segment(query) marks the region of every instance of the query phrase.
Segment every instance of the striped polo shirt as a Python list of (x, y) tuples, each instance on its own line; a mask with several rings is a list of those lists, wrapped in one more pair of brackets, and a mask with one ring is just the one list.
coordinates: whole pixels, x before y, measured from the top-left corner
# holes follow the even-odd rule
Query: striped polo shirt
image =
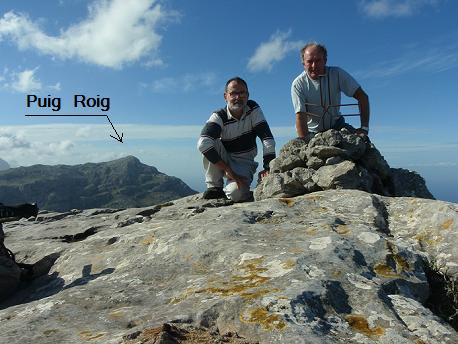
[(249, 159), (253, 160), (257, 154), (256, 136), (260, 138), (263, 146), (263, 168), (268, 170), (270, 161), (275, 158), (275, 142), (268, 124), (259, 105), (252, 100), (248, 100), (244, 113), (239, 120), (232, 116), (226, 107), (212, 113), (212, 114), (202, 130), (198, 143), (198, 150), (212, 163), (216, 163), (222, 159), (214, 146), (215, 139), (220, 139), (224, 147), (229, 154), (235, 158)]

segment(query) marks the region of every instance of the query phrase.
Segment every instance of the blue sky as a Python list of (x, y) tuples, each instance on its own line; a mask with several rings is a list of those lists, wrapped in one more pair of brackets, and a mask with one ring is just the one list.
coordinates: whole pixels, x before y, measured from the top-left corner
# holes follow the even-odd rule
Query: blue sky
[[(307, 1), (285, 0), (280, 3), (264, 1), (178, 0), (49, 0), (45, 1), (1, 0), (0, 6), (0, 157), (13, 166), (40, 164), (74, 164), (105, 161), (128, 155), (134, 155), (165, 173), (179, 177), (195, 189), (202, 191), (204, 187), (200, 156), (196, 149), (197, 135), (212, 111), (223, 106), (223, 85), (228, 78), (238, 75), (248, 81), (251, 97), (261, 105), (277, 139), (277, 150), (295, 135), (293, 111), (290, 98), (290, 83), (302, 70), (298, 51), (304, 43), (312, 40), (324, 43), (328, 49), (328, 65), (338, 65), (352, 74), (369, 95), (371, 104), (370, 137), (390, 165), (419, 171), (436, 198), (458, 202), (458, 141), (456, 133), (458, 126), (458, 98), (456, 82), (458, 75), (458, 2), (450, 0), (389, 0)], [(100, 108), (75, 108), (72, 101), (75, 94), (110, 99), (110, 110), (103, 113)], [(29, 93), (44, 98), (61, 97), (62, 107), (59, 112), (34, 106), (26, 108), (26, 97)], [(124, 133), (124, 143), (119, 143), (108, 136), (114, 132), (105, 117), (26, 117), (25, 114), (108, 115), (119, 133)], [(350, 124), (359, 125), (359, 120), (350, 119)]]

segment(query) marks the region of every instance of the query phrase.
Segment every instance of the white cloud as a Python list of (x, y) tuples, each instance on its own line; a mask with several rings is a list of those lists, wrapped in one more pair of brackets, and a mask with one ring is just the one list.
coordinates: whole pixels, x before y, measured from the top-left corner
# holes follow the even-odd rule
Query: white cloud
[(3, 75), (0, 75), (0, 89), (3, 89), (15, 92), (24, 93), (28, 93), (36, 91), (40, 91), (46, 89), (57, 92), (61, 90), (61, 83), (59, 82), (53, 85), (43, 85), (42, 81), (37, 76), (39, 68), (37, 67), (33, 69), (25, 69), (21, 71), (11, 71), (7, 68), (4, 68)]
[(40, 132), (35, 135), (30, 135), (31, 130), (28, 126), (6, 127), (0, 133), (0, 155), (11, 161), (13, 165), (21, 165), (25, 166), (40, 163), (44, 161), (58, 162), (58, 161), (72, 155), (70, 152), (75, 148), (75, 144), (70, 140), (63, 139), (63, 140), (51, 136), (47, 136), (45, 132)]
[[(171, 92), (175, 93), (180, 92), (184, 93), (189, 92), (193, 90), (200, 92), (204, 89), (213, 91), (216, 85), (217, 79), (216, 75), (213, 73), (203, 73), (201, 74), (187, 74), (177, 77), (168, 77), (159, 79), (154, 81), (148, 86), (152, 92), (157, 93), (167, 93)], [(146, 84), (142, 84), (143, 86)]]
[(11, 89), (12, 89), (18, 92), (25, 93), (42, 90), (42, 84), (36, 77), (35, 73), (38, 68), (29, 70), (25, 70), (21, 72), (13, 74), (13, 79), (10, 85)]
[(124, 64), (136, 61), (146, 56), (152, 61), (161, 61), (156, 57), (162, 37), (158, 32), (159, 24), (168, 19), (177, 17), (176, 13), (163, 10), (156, 0), (94, 0), (88, 8), (89, 13), (87, 18), (61, 31), (59, 36), (48, 36), (37, 23), (29, 19), (26, 15), (7, 12), (0, 20), (0, 39), (9, 38), (21, 49), (34, 49), (44, 54), (65, 59), (75, 58), (88, 63), (114, 68), (121, 68)]
[(360, 3), (360, 8), (363, 13), (371, 17), (379, 18), (388, 17), (403, 17), (412, 15), (417, 12), (422, 8), (426, 6), (436, 6), (443, 0), (362, 0)]
[(31, 147), (31, 143), (26, 140), (22, 137), (21, 136), (23, 135), (11, 133), (7, 131), (1, 131), (0, 134), (0, 150), (4, 151), (6, 153), (14, 149), (27, 149)]
[(446, 44), (440, 41), (428, 44), (428, 49), (418, 49), (418, 46), (413, 45), (403, 52), (399, 52), (399, 57), (376, 64), (365, 70), (356, 71), (355, 76), (362, 79), (373, 78), (387, 78), (415, 71), (422, 71), (432, 73), (440, 73), (458, 67), (458, 44), (456, 43), (456, 36), (450, 35), (452, 43)]
[(47, 88), (53, 91), (61, 91), (61, 84), (62, 83), (58, 82), (54, 85), (47, 86), (49, 87)]
[(272, 68), (274, 63), (281, 61), (289, 53), (293, 51), (299, 55), (299, 50), (306, 44), (302, 41), (289, 41), (287, 40), (291, 34), (291, 31), (285, 32), (278, 31), (270, 37), (269, 41), (261, 43), (257, 48), (253, 56), (249, 60), (247, 67), (251, 72), (266, 71), (270, 71)]

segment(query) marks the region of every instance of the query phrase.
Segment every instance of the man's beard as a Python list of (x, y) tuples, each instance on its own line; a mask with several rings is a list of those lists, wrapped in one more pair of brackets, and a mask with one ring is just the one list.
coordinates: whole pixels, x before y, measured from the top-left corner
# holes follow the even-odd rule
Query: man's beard
[(244, 103), (243, 101), (239, 101), (241, 102), (237, 102), (229, 103), (229, 109), (232, 110), (238, 111), (243, 109), (245, 104)]

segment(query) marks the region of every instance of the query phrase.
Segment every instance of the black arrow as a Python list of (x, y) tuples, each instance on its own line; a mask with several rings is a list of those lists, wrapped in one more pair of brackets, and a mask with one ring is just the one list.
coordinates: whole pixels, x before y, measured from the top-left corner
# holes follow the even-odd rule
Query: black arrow
[(112, 136), (114, 135), (109, 135), (113, 138), (117, 140), (122, 143), (123, 143), (123, 134), (122, 132), (120, 137), (119, 135), (112, 123), (108, 116), (108, 115), (106, 116), (111, 125), (117, 136), (117, 137)]
[(123, 143), (123, 134), (122, 132), (120, 137), (119, 135), (111, 121), (108, 115), (24, 115), (27, 117), (106, 117), (111, 125), (116, 134), (117, 137), (114, 136), (110, 134), (110, 138), (111, 137), (122, 143)]

